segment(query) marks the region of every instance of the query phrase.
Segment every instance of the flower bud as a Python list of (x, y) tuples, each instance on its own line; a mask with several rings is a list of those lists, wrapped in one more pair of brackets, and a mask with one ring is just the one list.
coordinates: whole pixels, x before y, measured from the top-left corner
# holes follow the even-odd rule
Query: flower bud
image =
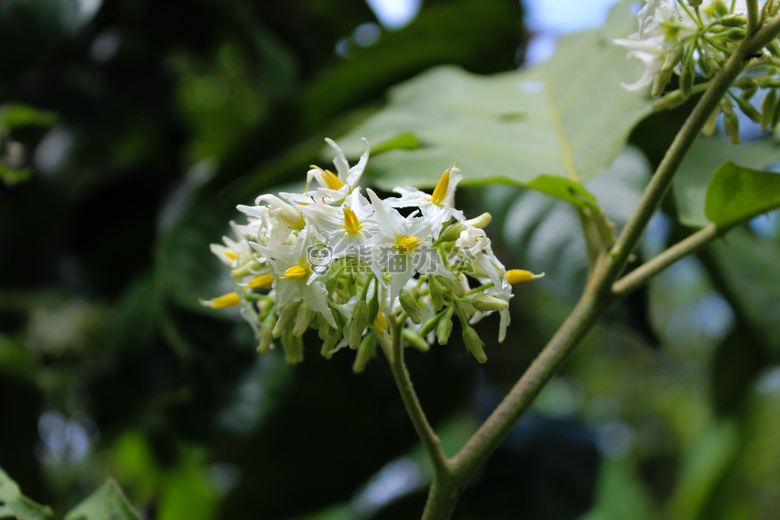
[(446, 288), (450, 292), (458, 297), (463, 297), (465, 293), (465, 290), (461, 282), (460, 278), (451, 278), (443, 276), (442, 277), (438, 277), (438, 279)]
[(658, 111), (675, 108), (683, 103), (685, 99), (679, 90), (671, 93), (661, 98), (654, 102), (652, 106), (654, 110)]
[(301, 337), (308, 328), (314, 313), (314, 311), (306, 304), (299, 305), (299, 307), (292, 333), (297, 337)]
[(432, 305), (434, 311), (439, 312), (443, 307), (443, 296), (442, 289), (441, 285), (435, 276), (429, 276), (428, 279), (429, 293)]
[(717, 122), (717, 117), (720, 113), (720, 110), (717, 108), (712, 111), (712, 112), (708, 118), (702, 130), (702, 133), (707, 136), (711, 136), (714, 132)]
[(688, 0), (688, 4), (692, 7), (694, 8), (699, 7), (702, 3), (703, 0)]
[(367, 323), (373, 323), (377, 318), (379, 311), (379, 292), (378, 287), (375, 283), (374, 287), (374, 291), (372, 297), (368, 303)]
[(733, 28), (725, 31), (719, 34), (720, 38), (723, 38), (735, 42), (740, 41), (744, 39), (746, 33), (744, 29), (740, 28)]
[(368, 323), (368, 304), (363, 300), (359, 300), (355, 306), (350, 324), (350, 346), (353, 350), (357, 349), (364, 331)]
[(670, 51), (666, 53), (664, 61), (660, 70), (665, 73), (671, 72), (678, 63), (680, 63), (684, 55), (682, 45), (675, 45)]
[(469, 325), (464, 324), (463, 329), (463, 339), (468, 349), (479, 363), (484, 363), (487, 359), (484, 349), (484, 344), (475, 329)]
[(718, 17), (723, 17), (729, 14), (729, 9), (725, 3), (721, 0), (716, 0), (711, 4), (714, 11)]
[(695, 77), (695, 64), (692, 55), (686, 57), (683, 63), (680, 78), (680, 92), (683, 98), (687, 98), (691, 93)]
[(772, 88), (765, 96), (761, 105), (761, 130), (766, 131), (768, 127), (771, 127), (772, 117), (777, 99), (777, 92)]
[(743, 89), (739, 97), (745, 100), (749, 100), (754, 96), (758, 89), (757, 85), (754, 82), (754, 85)]
[(411, 346), (419, 350), (424, 352), (428, 351), (430, 347), (426, 341), (422, 337), (412, 330), (405, 327), (402, 331), (403, 340)]
[(303, 361), (303, 343), (301, 338), (295, 336), (287, 329), (281, 337), (281, 341), (285, 356), (285, 361), (289, 364), (296, 364)]
[(739, 122), (730, 102), (725, 97), (721, 104), (721, 108), (724, 114), (724, 129), (733, 144), (739, 144), (740, 140), (739, 133)]
[(282, 308), (281, 312), (272, 332), (274, 338), (279, 338), (294, 320), (297, 314), (298, 308), (301, 303), (300, 301), (288, 305)]
[(443, 314), (438, 323), (436, 332), (437, 340), (440, 345), (444, 345), (448, 342), (453, 326), (452, 321), (452, 317), (454, 310), (454, 306), (450, 306)]
[(262, 267), (260, 263), (254, 260), (252, 260), (243, 265), (231, 270), (230, 275), (232, 278), (236, 279), (251, 275)]
[(757, 109), (748, 100), (738, 97), (737, 99), (737, 103), (742, 112), (752, 120), (757, 123), (760, 123), (762, 119), (761, 115)]
[(421, 321), (420, 309), (414, 297), (409, 292), (402, 288), (399, 294), (399, 299), (402, 307), (414, 324), (419, 324)]
[(421, 327), (419, 332), (421, 336), (425, 336), (434, 330), (437, 326), (439, 321), (445, 313), (438, 313), (432, 317), (427, 320)]
[(771, 119), (770, 127), (775, 128), (780, 120), (780, 100), (779, 100), (775, 103)]
[(505, 310), (508, 306), (508, 301), (488, 295), (480, 294), (471, 299), (471, 304), (478, 310), (484, 312)]
[(270, 309), (267, 315), (264, 319), (261, 326), (260, 339), (259, 344), (256, 351), (261, 354), (266, 354), (271, 347), (274, 338), (273, 331), (276, 320), (276, 316), (272, 309)]
[(764, 47), (776, 58), (780, 58), (780, 45), (775, 41), (773, 41), (769, 43)]
[(376, 337), (372, 334), (367, 334), (360, 343), (352, 368), (354, 373), (362, 373), (366, 365), (371, 358), (375, 356), (376, 346)]
[(742, 15), (734, 15), (730, 16), (726, 16), (718, 21), (721, 25), (728, 27), (744, 27), (747, 23), (747, 18)]
[(671, 78), (672, 74), (672, 70), (671, 69), (667, 71), (660, 70), (655, 76), (651, 91), (651, 95), (654, 97), (658, 97), (663, 94), (663, 92)]
[(323, 341), (321, 349), (321, 355), (327, 359), (331, 357), (333, 350), (341, 338), (341, 334), (339, 330), (331, 327), (327, 324), (326, 324), (320, 328), (320, 337)]

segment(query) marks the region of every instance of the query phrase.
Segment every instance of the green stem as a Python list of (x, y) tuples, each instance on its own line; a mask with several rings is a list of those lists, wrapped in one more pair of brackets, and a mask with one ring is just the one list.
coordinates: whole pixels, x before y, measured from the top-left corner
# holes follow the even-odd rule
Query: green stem
[(730, 228), (719, 228), (714, 223), (694, 233), (629, 273), (614, 283), (611, 290), (615, 296), (621, 297), (641, 286), (651, 278), (669, 266), (723, 234)]
[(449, 475), (451, 464), (442, 450), (440, 441), (427, 419), (414, 389), (407, 369), (404, 362), (402, 331), (403, 321), (397, 321), (391, 313), (388, 318), (392, 337), (391, 354), (389, 360), (392, 373), (407, 411), (416, 431), (432, 462), (435, 475), (444, 476)]
[[(555, 374), (575, 347), (596, 322), (603, 310), (616, 299), (613, 287), (652, 216), (660, 204), (669, 187), (674, 174), (701, 131), (710, 115), (743, 69), (747, 56), (762, 48), (780, 33), (780, 15), (753, 34), (749, 34), (714, 78), (677, 135), (646, 189), (638, 207), (609, 253), (602, 258), (577, 305), (555, 334), (508, 394), (486, 421), (452, 460), (437, 463), (448, 470), (436, 473), (447, 477), (434, 478), (423, 519), (448, 519), (454, 510), (458, 494), (477, 470), (496, 449), (530, 405), (544, 386)], [(682, 254), (686, 254), (712, 239), (713, 229), (707, 228), (672, 248), (669, 254), (649, 262), (647, 267), (633, 278), (629, 274), (617, 285), (617, 289), (630, 290), (639, 279), (643, 281)]]

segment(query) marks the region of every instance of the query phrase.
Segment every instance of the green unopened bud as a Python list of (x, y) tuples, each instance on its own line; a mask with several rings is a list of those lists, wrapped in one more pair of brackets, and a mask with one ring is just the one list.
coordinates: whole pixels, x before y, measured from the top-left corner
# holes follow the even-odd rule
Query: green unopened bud
[(740, 41), (744, 39), (746, 33), (744, 29), (740, 28), (731, 28), (719, 34), (719, 37), (727, 40), (737, 42), (735, 41)]
[(421, 321), (420, 309), (414, 297), (409, 292), (404, 289), (402, 289), (399, 294), (399, 299), (402, 307), (414, 324), (419, 324)]
[(354, 373), (362, 373), (369, 360), (375, 356), (376, 346), (376, 339), (374, 334), (367, 334), (360, 343), (352, 368)]
[(368, 323), (368, 304), (363, 300), (359, 300), (355, 306), (350, 324), (350, 346), (353, 350), (357, 349), (364, 331)]
[(323, 341), (321, 349), (321, 355), (327, 359), (331, 357), (333, 350), (341, 338), (341, 334), (339, 330), (335, 328), (333, 328), (326, 324), (326, 325), (320, 328), (320, 337)]
[(687, 98), (691, 93), (695, 77), (695, 64), (692, 55), (688, 55), (683, 63), (680, 78), (680, 92), (683, 98)]
[(664, 72), (665, 71), (659, 71), (655, 76), (651, 92), (652, 97), (658, 97), (662, 95), (664, 90), (671, 78), (672, 74), (672, 70)]
[(276, 321), (276, 316), (272, 309), (270, 309), (267, 315), (264, 319), (261, 326), (260, 339), (257, 349), (257, 353), (263, 354), (267, 353), (271, 346), (274, 338), (273, 331)]
[(273, 329), (273, 338), (279, 338), (282, 334), (288, 328), (295, 318), (297, 314), (298, 308), (301, 303), (300, 301), (288, 305), (282, 308), (280, 315)]
[(712, 112), (705, 123), (704, 128), (703, 126), (702, 132), (707, 136), (712, 136), (716, 127), (717, 123), (717, 117), (720, 113), (720, 110), (717, 108), (712, 111)]
[(726, 4), (721, 0), (715, 0), (712, 4), (714, 11), (718, 17), (722, 17), (727, 15), (730, 11)]
[(752, 105), (749, 101), (739, 97), (737, 99), (737, 103), (741, 111), (756, 123), (760, 123), (762, 118), (760, 113), (756, 107)]
[(688, 3), (690, 6), (695, 8), (700, 6), (703, 0), (688, 0)]
[(670, 51), (666, 53), (664, 61), (660, 70), (665, 73), (671, 72), (678, 63), (680, 63), (684, 55), (682, 45), (677, 45), (670, 50)]
[(367, 324), (374, 323), (377, 317), (379, 310), (379, 292), (377, 284), (375, 284), (373, 296), (368, 303)]
[(653, 109), (657, 111), (665, 110), (674, 108), (682, 104), (686, 99), (684, 98), (679, 90), (677, 90), (659, 99), (653, 103)]
[(447, 290), (458, 297), (463, 297), (465, 293), (465, 290), (461, 282), (460, 278), (451, 278), (443, 276), (438, 278), (444, 287), (445, 285)]
[(428, 279), (429, 293), (432, 304), (434, 311), (439, 312), (443, 307), (443, 294), (441, 285), (435, 276), (429, 276)]
[(744, 27), (747, 23), (747, 17), (740, 15), (734, 15), (730, 16), (726, 16), (721, 19), (717, 22), (724, 26), (729, 27)]
[(777, 92), (773, 89), (767, 93), (762, 101), (761, 108), (761, 130), (766, 131), (768, 127), (771, 127), (775, 104), (777, 101)]
[(740, 98), (747, 100), (751, 99), (755, 93), (756, 93), (758, 88), (754, 85), (755, 86), (744, 88), (740, 94)]
[(436, 332), (437, 340), (440, 345), (443, 345), (447, 343), (451, 334), (453, 326), (452, 317), (454, 310), (454, 306), (450, 306), (443, 314), (438, 323)]
[(281, 337), (281, 341), (285, 356), (285, 361), (289, 364), (295, 364), (303, 361), (303, 343), (301, 338), (295, 336), (287, 329)]
[(724, 106), (724, 129), (733, 144), (739, 144), (740, 140), (739, 133), (739, 122), (737, 117), (733, 110), (730, 106), (728, 111), (726, 111)]
[(424, 352), (428, 351), (430, 347), (427, 342), (418, 334), (412, 330), (405, 327), (402, 331), (402, 335), (405, 342), (411, 346), (419, 350)]
[(505, 310), (508, 306), (508, 301), (488, 295), (480, 294), (471, 299), (471, 304), (478, 310), (484, 312)]
[(778, 123), (779, 121), (780, 123), (780, 100), (779, 100), (775, 103), (774, 107), (770, 125), (771, 129), (777, 127)]
[(484, 363), (488, 359), (484, 351), (484, 344), (476, 331), (473, 327), (464, 324), (463, 331), (463, 338), (467, 348), (479, 363)]
[(314, 311), (306, 304), (299, 305), (299, 307), (292, 333), (298, 337), (302, 336), (308, 328), (314, 314)]
[(445, 313), (438, 313), (432, 317), (427, 320), (422, 326), (419, 331), (421, 336), (425, 336), (434, 330), (437, 326), (439, 321)]
[(780, 58), (780, 45), (775, 41), (771, 41), (773, 42), (768, 43), (765, 47), (775, 58)]

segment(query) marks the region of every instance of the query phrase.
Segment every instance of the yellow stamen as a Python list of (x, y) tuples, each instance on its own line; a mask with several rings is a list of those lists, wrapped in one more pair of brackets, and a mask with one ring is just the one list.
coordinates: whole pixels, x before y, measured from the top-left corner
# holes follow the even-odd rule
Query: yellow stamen
[(420, 239), (414, 236), (407, 236), (398, 241), (398, 246), (399, 248), (409, 252), (414, 250), (421, 243)]
[(357, 235), (362, 227), (358, 219), (353, 210), (348, 206), (344, 206), (342, 209), (344, 214), (344, 218), (345, 228), (348, 234)]
[(374, 322), (374, 326), (379, 332), (384, 333), (388, 329), (388, 325), (382, 313), (378, 312)]
[(224, 253), (229, 259), (234, 260), (238, 257), (237, 253), (229, 249), (225, 249)]
[(247, 288), (252, 289), (264, 289), (269, 288), (272, 286), (274, 279), (273, 275), (269, 274), (264, 274), (254, 278), (247, 283)]
[(201, 301), (202, 304), (215, 309), (223, 308), (238, 305), (241, 301), (240, 296), (235, 292), (231, 292), (208, 301)]
[(302, 279), (308, 274), (306, 269), (298, 264), (287, 269), (284, 273), (283, 277), (287, 279)]
[(514, 269), (506, 272), (506, 276), (507, 280), (510, 284), (515, 284), (534, 280), (543, 277), (544, 273), (538, 275), (526, 270)]
[(333, 190), (337, 190), (344, 186), (338, 177), (328, 170), (323, 170), (323, 177), (328, 188)]
[(444, 172), (444, 173), (437, 184), (433, 192), (431, 200), (433, 204), (440, 205), (444, 200), (447, 194), (448, 190), (449, 178), (451, 169), (457, 164), (457, 162)]

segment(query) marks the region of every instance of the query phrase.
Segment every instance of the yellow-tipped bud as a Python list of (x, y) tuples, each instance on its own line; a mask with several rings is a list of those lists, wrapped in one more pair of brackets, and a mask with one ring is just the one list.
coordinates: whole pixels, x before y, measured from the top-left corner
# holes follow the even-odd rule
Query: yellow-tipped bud
[(283, 277), (287, 279), (301, 279), (307, 276), (307, 270), (303, 267), (299, 265), (295, 265), (285, 270)]
[(506, 275), (507, 281), (511, 284), (515, 284), (534, 280), (542, 277), (546, 274), (542, 273), (538, 275), (526, 270), (515, 269), (507, 271)]
[(225, 249), (224, 253), (229, 259), (234, 260), (238, 257), (237, 253), (229, 249)]
[(323, 170), (323, 178), (328, 188), (333, 190), (337, 190), (343, 187), (344, 185), (343, 183), (338, 177), (328, 170)]
[(201, 300), (200, 303), (211, 308), (216, 309), (234, 306), (239, 304), (241, 300), (240, 296), (235, 292), (231, 292), (213, 299), (209, 300)]
[(414, 236), (407, 236), (398, 241), (398, 246), (399, 248), (409, 252), (414, 250), (421, 243), (420, 239)]
[(266, 289), (271, 287), (273, 283), (274, 279), (273, 275), (269, 274), (264, 274), (254, 278), (247, 283), (247, 288), (252, 289)]
[(345, 230), (346, 230), (348, 234), (354, 235), (358, 234), (362, 227), (356, 215), (352, 209), (348, 206), (344, 206), (343, 209)]
[(431, 200), (433, 204), (440, 205), (443, 201), (447, 194), (449, 181), (450, 169), (446, 170), (440, 179), (435, 188), (433, 192)]

